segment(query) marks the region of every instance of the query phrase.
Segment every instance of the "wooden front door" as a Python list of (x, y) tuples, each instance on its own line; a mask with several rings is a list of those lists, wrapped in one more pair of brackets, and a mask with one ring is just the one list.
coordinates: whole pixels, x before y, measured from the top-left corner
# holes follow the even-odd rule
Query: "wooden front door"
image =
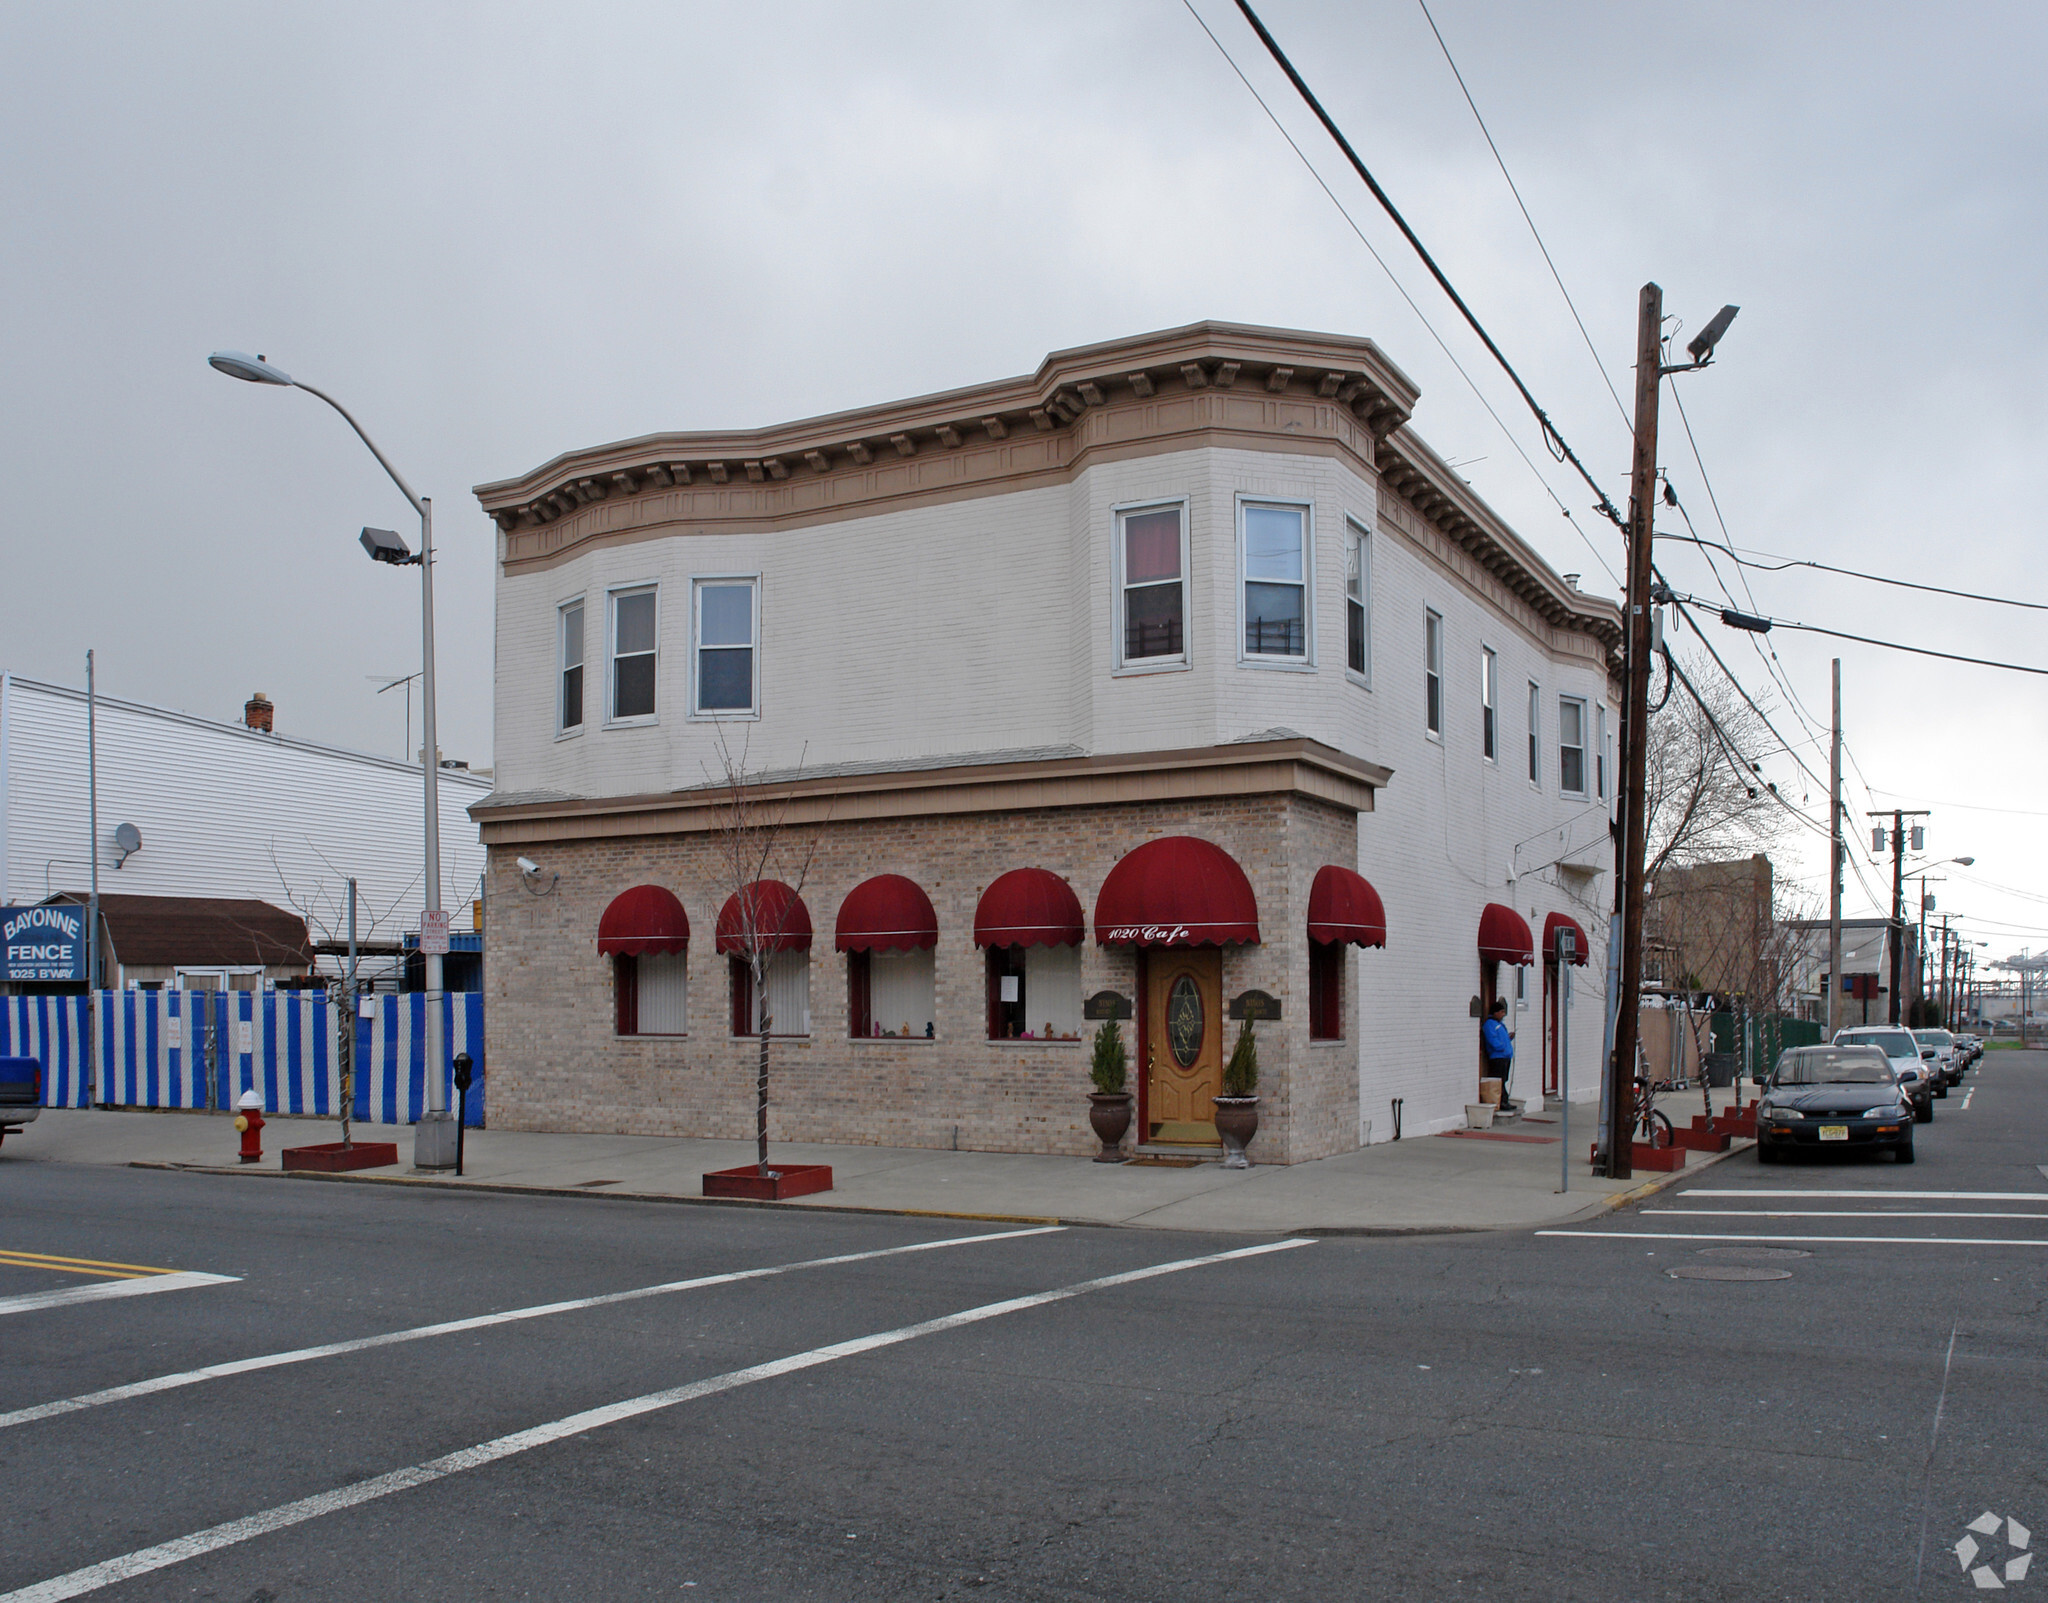
[(1220, 950), (1213, 948), (1167, 948), (1146, 954), (1147, 1083), (1146, 1118), (1148, 1138), (1156, 1142), (1216, 1143), (1213, 1097), (1221, 1092), (1223, 1030)]

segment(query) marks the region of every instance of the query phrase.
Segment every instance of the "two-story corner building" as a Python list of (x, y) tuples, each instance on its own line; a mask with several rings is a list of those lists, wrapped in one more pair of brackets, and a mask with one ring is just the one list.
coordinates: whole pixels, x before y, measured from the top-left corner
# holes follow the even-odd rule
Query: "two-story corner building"
[[(752, 1132), (755, 1031), (765, 1010), (776, 1036), (772, 1133), (782, 1139), (1084, 1153), (1092, 1019), (1127, 1008), (1140, 1141), (1201, 1147), (1215, 1140), (1211, 1102), (1249, 992), (1279, 1003), (1259, 1026), (1262, 1161), (1294, 1162), (1455, 1125), (1477, 1093), (1479, 1012), (1496, 992), (1516, 1005), (1517, 1097), (1538, 1103), (1557, 1083), (1557, 930), (1604, 950), (1618, 609), (1549, 569), (1407, 426), (1417, 389), (1368, 339), (1203, 323), (1055, 354), (1033, 376), (756, 431), (657, 435), (573, 452), (477, 494), (498, 525), (496, 792), (474, 809), (489, 849), (488, 1042), (494, 1124), (738, 1136)], [(754, 815), (784, 822), (777, 858), (755, 879), (730, 867), (727, 756), (748, 771)], [(1578, 966), (1569, 1032), (1575, 1093), (1594, 1090), (1602, 1024), (1602, 966)], [(733, 954), (747, 911), (776, 938), (762, 996)]]

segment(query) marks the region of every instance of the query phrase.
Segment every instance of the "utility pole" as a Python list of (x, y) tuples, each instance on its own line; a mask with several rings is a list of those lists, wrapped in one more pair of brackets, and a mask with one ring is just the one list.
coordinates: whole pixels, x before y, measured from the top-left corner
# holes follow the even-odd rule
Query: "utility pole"
[[(1893, 896), (1889, 942), (1889, 1000), (1888, 1022), (1895, 1026), (1902, 1024), (1902, 1002), (1905, 922), (1903, 916), (1903, 861), (1906, 839), (1903, 817), (1908, 816), (1928, 816), (1925, 809), (1893, 809), (1891, 813), (1891, 845), (1894, 862)], [(1880, 825), (1875, 849), (1883, 850), (1882, 829)], [(1884, 817), (1882, 812), (1871, 812), (1867, 816)]]
[(1624, 708), (1625, 786), (1621, 912), (1621, 970), (1613, 1053), (1607, 1065), (1606, 1124), (1600, 1135), (1608, 1178), (1632, 1177), (1631, 1148), (1643, 941), (1648, 695), (1651, 647), (1650, 599), (1659, 401), (1662, 372), (1662, 292), (1656, 283), (1645, 284), (1640, 294), (1627, 585), (1624, 614), (1627, 637), (1627, 694)]
[(1829, 950), (1830, 954), (1828, 1003), (1825, 1018), (1830, 1041), (1840, 1027), (1840, 998), (1842, 990), (1842, 885), (1845, 854), (1841, 831), (1842, 808), (1841, 659), (1832, 659), (1832, 729), (1830, 783), (1830, 842), (1831, 848)]
[(95, 652), (87, 650), (88, 706), (88, 766), (90, 861), (86, 986), (87, 1026), (86, 1030), (88, 1095), (91, 1105), (104, 1106), (108, 1100), (101, 1092), (95, 991), (98, 985), (100, 968), (99, 937), (100, 916), (99, 905), (96, 758), (96, 705)]

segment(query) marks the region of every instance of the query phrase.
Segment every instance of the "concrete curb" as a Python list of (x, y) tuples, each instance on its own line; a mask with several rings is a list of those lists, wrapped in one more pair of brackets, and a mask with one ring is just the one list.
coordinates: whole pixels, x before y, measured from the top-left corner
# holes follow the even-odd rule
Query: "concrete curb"
[[(802, 1203), (518, 1184), (425, 1176), (292, 1171), (236, 1166), (215, 1166), (156, 1160), (131, 1160), (129, 1168), (240, 1178), (356, 1184), (507, 1195), (862, 1216), (944, 1219), (968, 1222), (1075, 1228), (1163, 1228), (1109, 1220), (806, 1202)], [(1628, 1191), (1604, 1198), (1558, 1221), (1508, 1223), (1272, 1227), (1235, 1231), (1211, 1227), (1199, 1233), (1308, 1236), (1319, 1238), (1394, 1238), (1503, 1233), (1541, 1229), (1592, 1219), (1641, 1201), (1755, 1144), (1741, 1140), (1725, 1152), (1707, 1155), (1700, 1165), (1662, 1175)]]

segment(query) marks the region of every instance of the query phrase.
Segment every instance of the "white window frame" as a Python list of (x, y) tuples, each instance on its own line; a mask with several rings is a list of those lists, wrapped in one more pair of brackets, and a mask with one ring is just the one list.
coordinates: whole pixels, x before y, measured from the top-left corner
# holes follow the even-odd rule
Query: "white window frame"
[[(1346, 518), (1346, 553), (1347, 571), (1344, 589), (1344, 614), (1345, 670), (1348, 679), (1368, 690), (1372, 688), (1373, 643), (1373, 577), (1372, 573), (1373, 537), (1371, 528), (1356, 518)], [(1356, 668), (1351, 665), (1349, 653), (1350, 611), (1354, 605), (1359, 607), (1362, 617), (1363, 668)], [(1357, 561), (1360, 583), (1360, 595), (1355, 599), (1350, 593), (1348, 567), (1352, 560)]]
[[(1191, 558), (1192, 552), (1190, 504), (1186, 497), (1119, 503), (1112, 506), (1112, 551), (1111, 620), (1113, 673), (1120, 676), (1189, 670), (1192, 666), (1191, 647), (1193, 624)], [(1130, 515), (1173, 510), (1179, 515), (1181, 544), (1180, 572), (1182, 631), (1182, 650), (1177, 654), (1135, 658), (1126, 657), (1125, 574), (1125, 521)]]
[[(1296, 498), (1239, 494), (1235, 497), (1234, 514), (1237, 555), (1237, 658), (1239, 666), (1294, 671), (1312, 671), (1315, 666), (1315, 566), (1314, 507), (1311, 501)], [(1245, 642), (1247, 617), (1246, 588), (1250, 582), (1284, 583), (1288, 581), (1251, 580), (1247, 573), (1246, 512), (1255, 508), (1273, 508), (1298, 512), (1302, 520), (1302, 593), (1303, 650), (1297, 654), (1248, 652)]]
[[(1443, 678), (1444, 621), (1442, 614), (1432, 608), (1425, 607), (1424, 632), (1425, 680), (1424, 690), (1425, 738), (1441, 743), (1444, 739), (1445, 705)], [(1436, 690), (1435, 721), (1432, 725), (1429, 692), (1433, 681)]]
[(1528, 780), (1532, 789), (1540, 791), (1542, 786), (1541, 769), (1541, 733), (1540, 722), (1542, 702), (1541, 688), (1537, 680), (1531, 679), (1527, 682), (1528, 696), (1528, 729), (1527, 733), (1529, 764)]
[[(761, 718), (763, 667), (762, 632), (762, 577), (759, 570), (691, 574), (690, 579), (689, 703), (685, 721), (702, 722), (757, 721)], [(700, 704), (701, 639), (701, 596), (706, 585), (728, 585), (746, 583), (751, 587), (752, 673), (752, 705), (744, 709), (703, 709)]]
[(1595, 797), (1604, 802), (1609, 794), (1608, 712), (1605, 702), (1594, 705)]
[[(1586, 698), (1561, 694), (1559, 698), (1560, 712), (1559, 741), (1559, 775), (1561, 795), (1584, 799), (1589, 793), (1587, 787), (1590, 781), (1587, 745), (1589, 723)], [(1563, 710), (1568, 704), (1579, 709), (1579, 742), (1576, 748), (1569, 748), (1564, 741), (1564, 723)], [(1569, 788), (1566, 783), (1564, 753), (1568, 749), (1578, 749), (1581, 759), (1579, 788)]]
[[(559, 740), (580, 737), (589, 723), (589, 705), (592, 675), (589, 661), (591, 632), (589, 626), (587, 594), (579, 594), (559, 601), (556, 607), (554, 694), (555, 738)], [(566, 645), (566, 617), (571, 610), (579, 610), (582, 615), (581, 659), (578, 665), (582, 671), (580, 695), (583, 716), (575, 725), (562, 722), (563, 700), (563, 680), (569, 666), (564, 661)]]
[(1500, 742), (1499, 733), (1498, 655), (1496, 649), (1481, 643), (1481, 756), (1485, 762), (1497, 766)]
[[(609, 585), (606, 589), (605, 632), (604, 728), (642, 727), (658, 724), (663, 699), (660, 690), (662, 607), (659, 581), (651, 578)], [(616, 705), (617, 629), (617, 604), (620, 597), (649, 593), (654, 599), (655, 711), (649, 714), (620, 717), (612, 716)], [(585, 631), (587, 657), (589, 630), (586, 612)], [(589, 676), (586, 668), (586, 689)]]

